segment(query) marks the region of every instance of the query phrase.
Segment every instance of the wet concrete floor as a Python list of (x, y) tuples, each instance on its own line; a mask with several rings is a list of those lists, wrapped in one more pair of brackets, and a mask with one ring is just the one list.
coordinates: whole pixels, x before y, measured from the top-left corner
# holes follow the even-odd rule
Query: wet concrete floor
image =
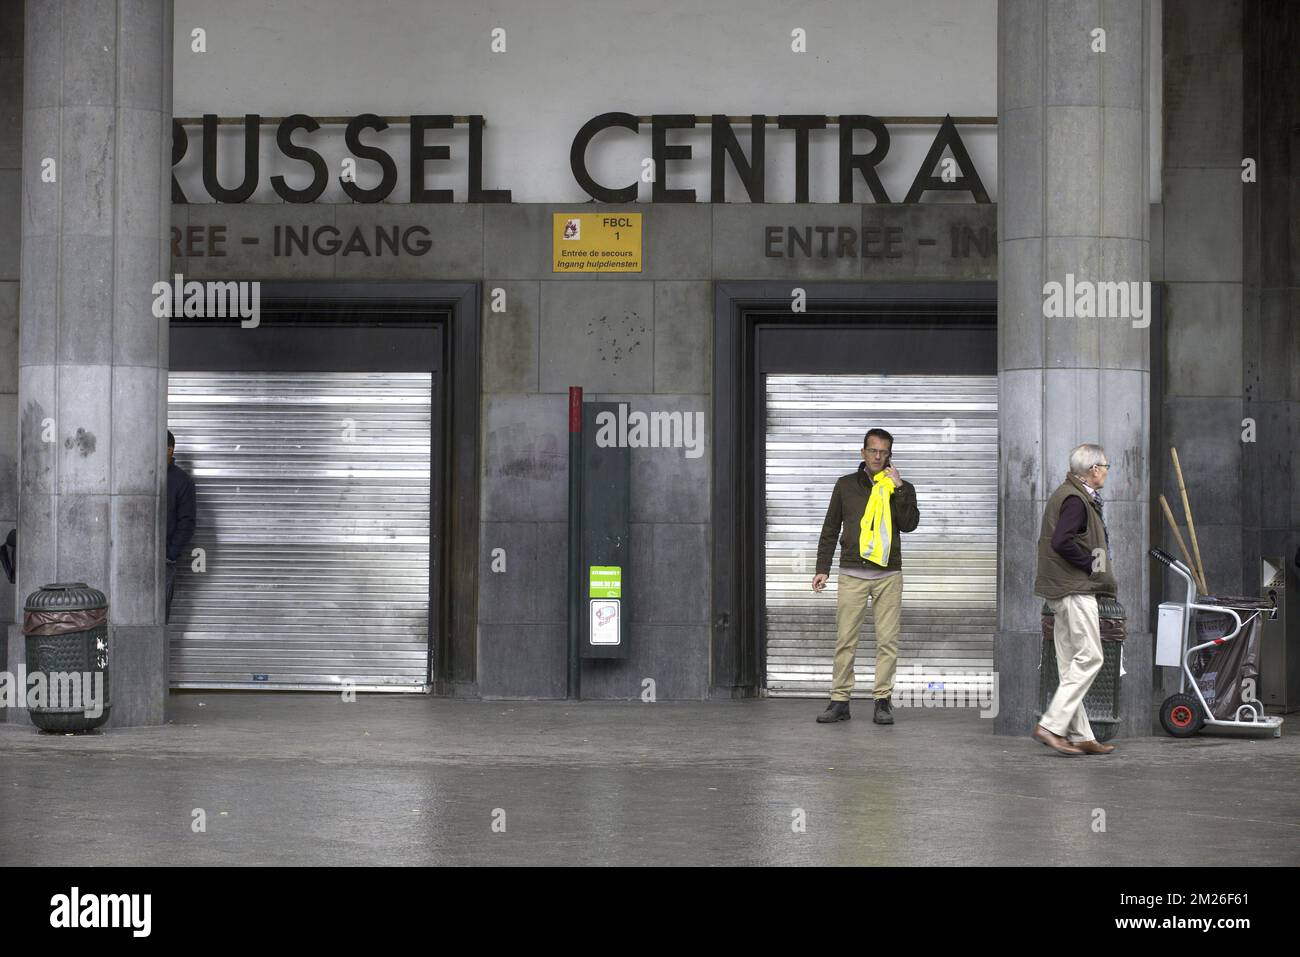
[(1126, 739), (1108, 756), (1061, 757), (1027, 737), (998, 737), (976, 711), (897, 708), (894, 727), (873, 726), (867, 702), (855, 702), (853, 721), (824, 726), (813, 723), (823, 701), (776, 699), (698, 703), (489, 701), (367, 694), (348, 704), (335, 695), (180, 693), (171, 697), (171, 724), (77, 736), (41, 735), (29, 726), (0, 722), (0, 862), (10, 865), (274, 864), (1067, 865), (1300, 864), (1300, 726), (1278, 738)]

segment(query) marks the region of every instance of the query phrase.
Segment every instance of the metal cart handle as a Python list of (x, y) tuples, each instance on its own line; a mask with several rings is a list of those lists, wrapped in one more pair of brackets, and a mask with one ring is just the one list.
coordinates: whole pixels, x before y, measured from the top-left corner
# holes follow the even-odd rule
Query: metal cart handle
[(1176, 561), (1172, 555), (1159, 548), (1154, 547), (1149, 550), (1150, 556), (1168, 567), (1172, 567)]
[(1195, 603), (1191, 603), (1187, 606), (1192, 609), (1208, 612), (1228, 615), (1236, 621), (1236, 628), (1230, 633), (1195, 647), (1199, 648), (1229, 641), (1237, 637), (1246, 623), (1259, 615), (1258, 611), (1245, 622), (1237, 611), (1230, 607)]
[(1196, 585), (1188, 567), (1160, 548), (1154, 547), (1149, 549), (1149, 555), (1183, 578), (1186, 584), (1186, 597), (1184, 601), (1185, 607), (1189, 608), (1193, 607), (1197, 593)]

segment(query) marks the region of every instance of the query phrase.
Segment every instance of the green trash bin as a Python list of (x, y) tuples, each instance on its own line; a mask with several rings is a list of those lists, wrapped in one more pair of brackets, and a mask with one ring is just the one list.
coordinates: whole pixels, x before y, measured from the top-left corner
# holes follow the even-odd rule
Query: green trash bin
[[(1120, 709), (1120, 670), (1122, 645), (1126, 634), (1126, 612), (1115, 596), (1098, 595), (1098, 607), (1103, 654), (1103, 665), (1084, 699), (1084, 706), (1097, 740), (1104, 742), (1115, 736), (1121, 720)], [(1045, 601), (1042, 610), (1042, 654), (1040, 666), (1040, 697), (1037, 715), (1041, 717), (1060, 683), (1054, 644), (1054, 615), (1049, 604)]]
[(49, 584), (30, 594), (25, 601), (23, 631), (25, 636), (28, 682), (33, 691), (43, 690), (28, 713), (36, 727), (49, 732), (80, 732), (93, 730), (108, 720), (110, 708), (107, 622), (108, 602), (103, 593), (82, 582)]

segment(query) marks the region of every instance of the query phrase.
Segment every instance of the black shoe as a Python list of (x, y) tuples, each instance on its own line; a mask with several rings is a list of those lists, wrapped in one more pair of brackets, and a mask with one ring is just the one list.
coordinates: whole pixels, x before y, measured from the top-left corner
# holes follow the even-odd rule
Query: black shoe
[(891, 699), (888, 697), (881, 699), (876, 699), (875, 704), (875, 709), (873, 717), (873, 722), (879, 724), (892, 725), (894, 722)]
[(851, 719), (849, 702), (845, 701), (832, 701), (824, 712), (817, 716), (816, 721), (819, 723), (831, 723), (839, 721), (846, 721)]

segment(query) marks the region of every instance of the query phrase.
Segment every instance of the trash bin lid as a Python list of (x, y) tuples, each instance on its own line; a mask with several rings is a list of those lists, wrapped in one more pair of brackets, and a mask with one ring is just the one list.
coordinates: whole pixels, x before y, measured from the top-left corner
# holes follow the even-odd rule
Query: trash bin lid
[(92, 588), (83, 582), (64, 582), (45, 585), (28, 596), (24, 605), (24, 611), (47, 611), (56, 612), (98, 609), (108, 607), (107, 597), (99, 589)]
[(1115, 596), (1103, 594), (1098, 596), (1098, 604), (1099, 618), (1108, 619), (1126, 619), (1126, 612), (1122, 605)]

